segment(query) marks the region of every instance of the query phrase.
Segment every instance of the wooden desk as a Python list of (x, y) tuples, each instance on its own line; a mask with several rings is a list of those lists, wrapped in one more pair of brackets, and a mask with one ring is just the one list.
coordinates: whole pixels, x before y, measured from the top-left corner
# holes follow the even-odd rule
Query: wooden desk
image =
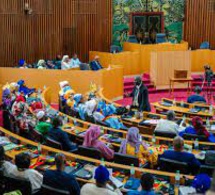
[(173, 92), (174, 94), (174, 83), (187, 83), (188, 85), (187, 90), (188, 94), (190, 93), (192, 89), (191, 88), (191, 83), (193, 80), (191, 77), (189, 78), (170, 78), (169, 83), (169, 88), (170, 96)]
[(156, 108), (155, 109), (159, 108), (157, 109), (164, 110), (171, 110), (177, 113), (179, 113), (183, 115), (186, 114), (184, 115), (191, 116), (189, 115), (194, 116), (199, 116), (207, 118), (212, 118), (214, 113), (205, 112), (201, 111), (197, 113), (192, 113), (188, 110), (190, 110), (190, 108), (185, 108), (174, 106), (167, 107), (162, 105), (158, 102), (153, 103), (150, 105), (152, 105)]

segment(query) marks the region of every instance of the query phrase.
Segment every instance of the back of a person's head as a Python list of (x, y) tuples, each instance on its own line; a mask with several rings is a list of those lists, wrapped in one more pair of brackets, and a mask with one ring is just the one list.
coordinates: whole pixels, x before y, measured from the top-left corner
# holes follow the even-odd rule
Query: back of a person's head
[(152, 175), (148, 173), (144, 173), (141, 177), (141, 185), (143, 190), (148, 191), (152, 190), (153, 188), (154, 183), (154, 179)]
[(173, 145), (175, 150), (178, 151), (182, 150), (184, 145), (184, 139), (182, 137), (178, 136), (176, 136), (173, 141)]
[(200, 86), (196, 86), (194, 90), (195, 93), (199, 94), (203, 91), (202, 90)]
[(61, 153), (57, 153), (59, 154), (56, 154), (55, 158), (55, 162), (57, 169), (58, 170), (62, 170), (62, 168), (63, 168), (65, 164), (65, 159), (66, 161), (65, 156), (65, 155)]
[(52, 121), (52, 125), (55, 129), (56, 128), (62, 125), (62, 122), (60, 118), (59, 117), (55, 117)]
[(31, 160), (30, 159), (30, 155), (26, 153), (21, 153), (15, 156), (15, 163), (18, 169), (28, 169), (30, 165)]
[(97, 167), (95, 171), (95, 175), (94, 178), (96, 181), (98, 187), (102, 187), (101, 186), (106, 184), (106, 183), (109, 179), (109, 172), (106, 167), (105, 167), (101, 165)]
[(175, 118), (175, 112), (171, 110), (170, 109), (167, 113), (167, 119), (171, 121), (173, 121)]

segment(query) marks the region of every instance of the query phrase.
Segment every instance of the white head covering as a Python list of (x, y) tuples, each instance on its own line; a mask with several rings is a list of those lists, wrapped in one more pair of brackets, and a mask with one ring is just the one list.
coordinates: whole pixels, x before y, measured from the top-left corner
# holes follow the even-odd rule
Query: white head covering
[(97, 103), (95, 99), (93, 99), (91, 100), (86, 102), (86, 111), (89, 116), (91, 116), (93, 113), (97, 105)]
[(36, 115), (37, 119), (39, 119), (39, 120), (43, 118), (45, 116), (45, 112), (43, 111), (39, 111)]
[(63, 82), (59, 82), (60, 88), (62, 89), (67, 85), (69, 85), (69, 82), (67, 81), (61, 81)]
[(37, 66), (40, 67), (38, 66), (43, 66), (45, 64), (45, 60), (42, 59), (38, 61)]
[(69, 58), (69, 55), (64, 55), (62, 59), (62, 62), (65, 62), (66, 59)]

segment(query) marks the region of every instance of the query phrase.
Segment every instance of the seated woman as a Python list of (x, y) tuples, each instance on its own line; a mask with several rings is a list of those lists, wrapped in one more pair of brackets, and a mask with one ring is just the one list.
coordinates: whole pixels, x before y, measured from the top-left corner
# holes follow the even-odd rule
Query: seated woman
[(19, 90), (17, 90), (21, 93), (24, 93), (25, 97), (27, 95), (28, 96), (35, 92), (35, 88), (29, 88), (25, 85), (25, 81), (24, 80), (20, 80), (16, 83), (19, 85)]
[(74, 103), (75, 103), (74, 99), (75, 91), (73, 90), (69, 90), (65, 92), (67, 93), (64, 94), (64, 98), (66, 101), (67, 106), (72, 107), (70, 108), (74, 107)]
[(209, 133), (203, 124), (203, 122), (202, 118), (201, 118), (197, 116), (192, 119), (192, 126), (187, 127), (185, 130), (180, 132), (179, 135), (183, 137), (183, 136), (185, 133), (190, 134), (202, 136), (206, 136), (204, 137), (208, 138), (208, 141), (213, 142), (215, 142), (215, 137), (214, 135)]
[(124, 129), (126, 130), (127, 128), (123, 123), (120, 118), (116, 115), (115, 116), (116, 110), (116, 109), (114, 105), (112, 104), (107, 104), (103, 101), (100, 101), (97, 106), (97, 110), (93, 113), (94, 117), (97, 121), (101, 121), (106, 123), (107, 124), (112, 128), (117, 129)]
[(12, 99), (10, 90), (8, 88), (4, 88), (6, 89), (3, 89), (2, 99), (2, 103), (3, 117), (3, 127), (9, 130), (10, 130), (10, 111), (12, 103)]
[(45, 60), (42, 59), (38, 61), (37, 65), (37, 69), (47, 69)]
[(67, 70), (71, 68), (70, 64), (70, 60), (68, 55), (64, 55), (61, 62), (61, 69), (63, 70)]
[(140, 160), (142, 159), (146, 159), (153, 165), (157, 164), (158, 155), (156, 151), (153, 149), (148, 147), (147, 144), (140, 140), (139, 129), (135, 127), (130, 127), (132, 128), (129, 128), (126, 139), (121, 144), (119, 152), (120, 153), (135, 156), (139, 158)]
[(79, 115), (82, 120), (85, 120), (86, 107), (85, 100), (84, 96), (80, 94), (76, 94), (75, 96), (74, 94), (74, 99), (75, 103), (74, 101), (74, 107), (73, 107), (77, 112), (78, 110)]
[(92, 147), (98, 149), (101, 153), (103, 157), (109, 160), (113, 159), (114, 155), (114, 151), (107, 146), (103, 142), (99, 140), (101, 133), (100, 127), (96, 126), (91, 126), (87, 131), (84, 138), (83, 146), (88, 147)]
[(18, 123), (18, 125), (20, 129), (26, 131), (24, 130), (28, 130), (28, 124), (27, 113), (29, 108), (23, 95), (18, 95), (16, 99), (12, 106), (12, 114), (15, 118), (15, 119)]
[(38, 120), (38, 122), (35, 128), (36, 130), (45, 136), (46, 136), (48, 132), (51, 127), (51, 124), (45, 121), (47, 121), (46, 119), (45, 112), (43, 111), (39, 111), (36, 115), (36, 116)]

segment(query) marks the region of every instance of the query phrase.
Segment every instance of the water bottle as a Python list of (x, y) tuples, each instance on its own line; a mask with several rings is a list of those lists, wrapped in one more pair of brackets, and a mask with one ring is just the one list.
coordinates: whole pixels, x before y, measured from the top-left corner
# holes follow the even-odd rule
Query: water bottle
[(152, 144), (155, 145), (156, 145), (156, 138), (154, 133), (152, 139)]
[(176, 106), (176, 102), (175, 97), (173, 101), (173, 106)]
[(194, 149), (197, 150), (199, 149), (199, 143), (197, 138), (194, 142)]
[(41, 145), (42, 144), (38, 143), (38, 149), (37, 147), (38, 153), (38, 155), (41, 155)]
[(209, 113), (212, 114), (213, 114), (213, 106), (211, 104), (209, 108)]
[(182, 100), (180, 104), (182, 108), (183, 106), (184, 108), (184, 102)]
[(180, 184), (180, 171), (178, 170), (176, 171), (175, 180), (175, 187), (179, 188)]
[(206, 126), (209, 131), (210, 128), (210, 121), (208, 117), (206, 121)]
[(63, 116), (63, 125), (66, 125), (68, 122), (68, 118), (65, 116)]
[(135, 177), (135, 171), (134, 164), (131, 164), (130, 175), (131, 177)]

